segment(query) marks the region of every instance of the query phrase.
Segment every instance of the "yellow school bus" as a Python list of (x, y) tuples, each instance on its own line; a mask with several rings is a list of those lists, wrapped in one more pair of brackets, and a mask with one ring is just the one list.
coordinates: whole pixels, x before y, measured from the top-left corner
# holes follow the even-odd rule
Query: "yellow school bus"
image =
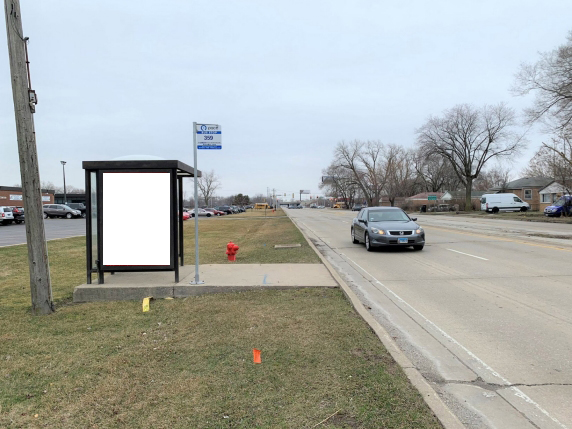
[(268, 203), (255, 203), (254, 208), (255, 210), (264, 209), (269, 209), (270, 207)]

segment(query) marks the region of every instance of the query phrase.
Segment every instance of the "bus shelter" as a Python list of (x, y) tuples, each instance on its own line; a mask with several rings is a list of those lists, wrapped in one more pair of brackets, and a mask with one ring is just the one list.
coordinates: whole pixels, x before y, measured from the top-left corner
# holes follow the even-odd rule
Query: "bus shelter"
[(86, 219), (86, 248), (87, 284), (91, 284), (93, 273), (97, 274), (98, 284), (104, 284), (104, 272), (175, 271), (175, 282), (179, 282), (179, 265), (184, 266), (183, 241), (183, 177), (201, 177), (201, 172), (197, 170), (178, 160), (115, 160), (113, 161), (83, 161), (82, 166), (85, 171), (86, 201), (88, 212)]

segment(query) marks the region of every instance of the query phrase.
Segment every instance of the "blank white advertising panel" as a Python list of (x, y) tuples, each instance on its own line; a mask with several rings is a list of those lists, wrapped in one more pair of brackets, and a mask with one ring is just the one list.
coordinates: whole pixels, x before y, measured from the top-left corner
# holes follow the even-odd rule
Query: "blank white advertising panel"
[(140, 173), (106, 172), (102, 174), (103, 194), (102, 206), (103, 235), (103, 266), (169, 266), (171, 253), (170, 238), (171, 177), (170, 173)]

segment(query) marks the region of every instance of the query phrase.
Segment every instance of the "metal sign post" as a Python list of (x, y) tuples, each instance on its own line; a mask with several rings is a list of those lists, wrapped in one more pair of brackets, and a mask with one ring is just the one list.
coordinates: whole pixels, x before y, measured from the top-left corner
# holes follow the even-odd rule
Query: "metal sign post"
[[(213, 149), (218, 150), (222, 149), (221, 140), (221, 126), (214, 124), (198, 124), (193, 121), (193, 142), (194, 164), (194, 171), (197, 172), (197, 149)], [(198, 208), (198, 178), (194, 176), (194, 196), (195, 206), (194, 210), (195, 226), (195, 281), (189, 283), (195, 285), (204, 284), (204, 281), (200, 281), (199, 272), (199, 245), (198, 222), (199, 211)], [(197, 134), (199, 136), (199, 140), (197, 143)]]

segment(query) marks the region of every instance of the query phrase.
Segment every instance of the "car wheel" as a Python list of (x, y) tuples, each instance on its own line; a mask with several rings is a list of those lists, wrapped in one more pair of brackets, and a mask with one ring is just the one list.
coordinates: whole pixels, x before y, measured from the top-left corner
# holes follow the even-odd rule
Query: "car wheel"
[(68, 213), (64, 216), (68, 219), (71, 219), (72, 218), (72, 214), (70, 213)]
[(15, 223), (17, 224), (21, 224), (21, 221), (20, 220), (16, 220)]
[(494, 207), (492, 210), (493, 215), (494, 214), (497, 214), (499, 212), (499, 208), (498, 207)]
[(48, 215), (45, 213), (44, 212), (43, 218), (46, 219), (48, 218)]
[(373, 249), (370, 242), (369, 234), (366, 232), (364, 237), (365, 241), (365, 246), (367, 251), (372, 251)]
[(417, 251), (421, 251), (424, 247), (424, 245), (416, 245), (412, 247), (414, 248), (413, 249)]
[(521, 207), (520, 210), (522, 212), (526, 212), (527, 211), (527, 207)]
[(211, 217), (211, 214), (207, 214), (207, 217)]
[(360, 241), (355, 238), (355, 232), (353, 228), (352, 227), (351, 232), (352, 241), (354, 244), (358, 244), (359, 242)]

